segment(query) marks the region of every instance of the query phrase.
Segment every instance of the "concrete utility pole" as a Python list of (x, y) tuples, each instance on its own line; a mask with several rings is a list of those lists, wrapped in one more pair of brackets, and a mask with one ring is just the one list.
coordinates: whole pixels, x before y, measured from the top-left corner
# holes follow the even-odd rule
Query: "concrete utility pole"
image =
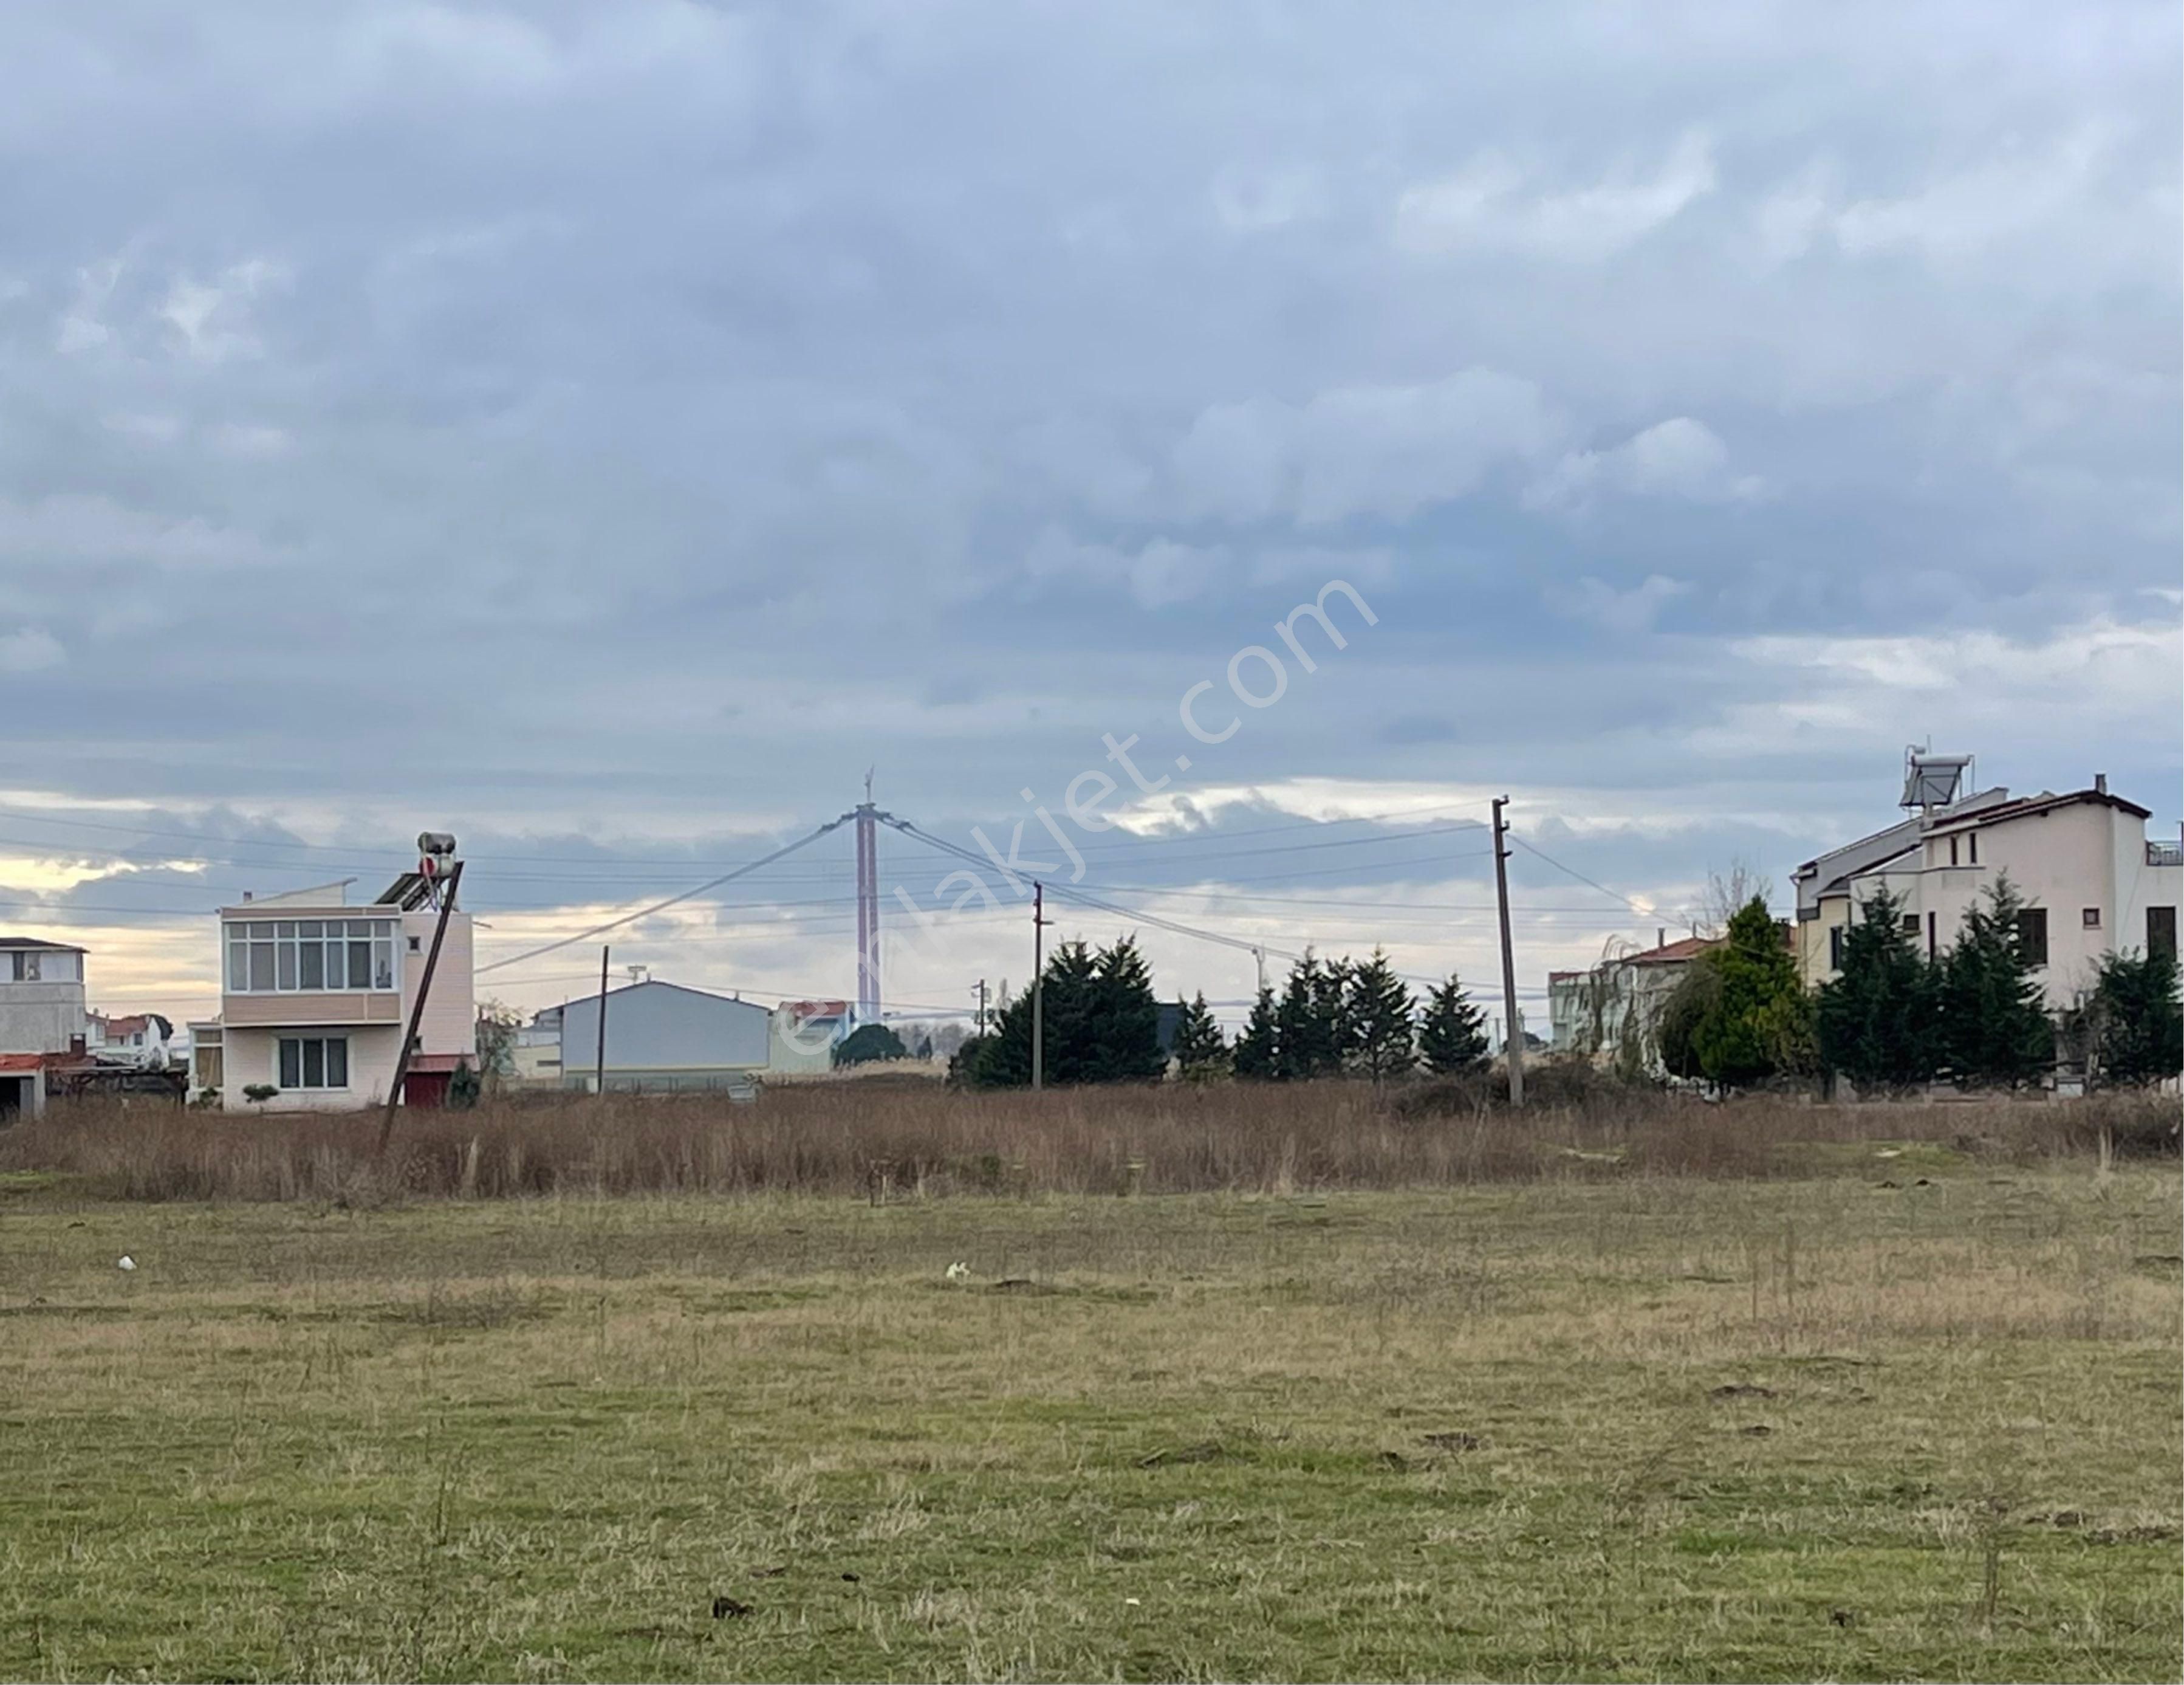
[(1034, 977), (1033, 987), (1031, 1076), (1034, 1091), (1043, 1089), (1043, 931), (1046, 923), (1043, 916), (1043, 884), (1034, 881)]
[(383, 1156), (391, 1138), (397, 1106), (400, 1103), (422, 1016), (448, 924), (454, 907), (463, 868), (461, 860), (453, 861), (441, 895), (437, 923), (389, 1090), (376, 1151)]
[(595, 1065), (595, 1093), (603, 1098), (605, 1092), (604, 1083), (608, 982), (610, 947), (603, 944), (602, 953)]
[(1507, 868), (1509, 851), (1505, 841), (1507, 829), (1503, 811), (1509, 799), (1503, 795), (1492, 801), (1492, 823), (1498, 900), (1502, 962), (1507, 1032), (1505, 1042), (1511, 1103), (1515, 1108), (1523, 1107), (1523, 1029), (1518, 1003), (1511, 932)]

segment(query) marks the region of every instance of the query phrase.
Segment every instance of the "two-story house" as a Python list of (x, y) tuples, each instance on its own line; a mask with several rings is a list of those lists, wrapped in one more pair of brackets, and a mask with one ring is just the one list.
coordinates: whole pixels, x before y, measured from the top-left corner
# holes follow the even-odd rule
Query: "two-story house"
[(0, 936), (0, 1053), (36, 1054), (81, 1052), (88, 1029), (85, 971), (86, 951), (76, 946), (25, 937)]
[[(222, 1007), (217, 1024), (193, 1025), (193, 1082), (217, 1089), (225, 1108), (247, 1107), (250, 1088), (276, 1090), (279, 1108), (342, 1109), (385, 1102), (393, 1080), (404, 1030), (415, 1003), (438, 915), (415, 874), (407, 874), (372, 904), (348, 905), (345, 883), (254, 898), (220, 910)], [(437, 1103), (459, 1063), (476, 1061), (471, 920), (460, 910), (452, 911), (419, 1028), (404, 1098), (410, 1103)]]
[(2179, 891), (2184, 889), (2184, 848), (2145, 836), (2150, 811), (2109, 792), (2105, 775), (2097, 774), (2090, 788), (2014, 798), (2001, 789), (1935, 806), (1797, 869), (1800, 968), (1807, 984), (1816, 986), (1839, 975), (1844, 933), (1864, 904), (1883, 889), (1899, 901), (1903, 927), (1933, 958), (1953, 945), (1965, 914), (2005, 874), (2026, 902), (2019, 928), (2025, 948), (2039, 968), (2050, 1010), (2067, 1009), (2090, 992), (2103, 955), (2125, 950), (2176, 951)]
[(0, 936), (0, 1122), (18, 1115), (35, 1115), (42, 1110), (46, 1095), (45, 1068), (56, 1056), (82, 1053), (87, 1029), (84, 949), (34, 938)]

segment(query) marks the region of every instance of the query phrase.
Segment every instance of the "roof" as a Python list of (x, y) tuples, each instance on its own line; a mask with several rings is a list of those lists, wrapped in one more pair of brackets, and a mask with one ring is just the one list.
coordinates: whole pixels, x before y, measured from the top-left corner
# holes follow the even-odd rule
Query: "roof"
[(12, 951), (21, 950), (50, 951), (82, 953), (87, 951), (75, 945), (25, 937), (0, 936), (0, 950)]
[[(769, 1010), (760, 1003), (711, 991), (695, 989), (654, 979), (647, 979), (641, 981), (616, 987), (607, 991), (610, 996), (621, 996), (647, 990), (666, 990), (721, 1003), (739, 1006), (762, 1012)], [(596, 992), (589, 995), (574, 997), (564, 1003), (563, 1011), (597, 1002), (600, 997)]]
[[(1825, 852), (1797, 867), (1792, 873), (1800, 918), (1816, 917), (1818, 901), (1821, 896), (1844, 890), (1851, 877), (1864, 873), (1914, 849), (1933, 815), (1912, 814), (1875, 832)], [(2008, 801), (2008, 789), (1998, 787), (1965, 796), (1947, 811), (1951, 817), (1985, 812)]]
[(221, 912), (253, 912), (270, 907), (298, 908), (348, 907), (345, 890), (357, 879), (350, 878), (327, 884), (256, 896), (220, 909)]
[(1926, 830), (1927, 836), (1956, 833), (1975, 823), (1985, 827), (2020, 818), (2038, 816), (2079, 804), (2106, 806), (2143, 820), (2152, 817), (2152, 811), (2102, 789), (2088, 789), (2061, 794), (2046, 792), (1970, 812), (1953, 810), (1949, 817), (1936, 819)]
[(1624, 957), (1620, 962), (1633, 964), (1670, 964), (1688, 962), (1700, 954), (1723, 945), (1724, 938), (1692, 936), (1679, 940)]
[(106, 1035), (134, 1033), (149, 1029), (151, 1025), (149, 1016), (145, 1014), (106, 1017), (92, 1014), (103, 1024)]
[(0, 1053), (0, 1074), (24, 1074), (35, 1072), (42, 1068), (45, 1056), (36, 1053)]

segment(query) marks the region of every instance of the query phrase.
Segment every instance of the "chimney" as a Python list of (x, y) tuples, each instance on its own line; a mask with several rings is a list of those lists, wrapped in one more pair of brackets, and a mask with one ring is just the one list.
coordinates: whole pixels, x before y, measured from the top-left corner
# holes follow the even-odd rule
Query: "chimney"
[(242, 900), (245, 902), (249, 902), (253, 898), (253, 891), (246, 890), (242, 892)]
[(86, 1057), (86, 1036), (81, 1034), (76, 1034), (70, 1036), (69, 1052), (72, 1058), (81, 1060)]
[(1657, 948), (1666, 946), (1665, 927), (1657, 927)]
[(2097, 794), (2104, 795), (2108, 794), (2108, 778), (2105, 772), (2098, 772), (2094, 776), (2094, 789)]

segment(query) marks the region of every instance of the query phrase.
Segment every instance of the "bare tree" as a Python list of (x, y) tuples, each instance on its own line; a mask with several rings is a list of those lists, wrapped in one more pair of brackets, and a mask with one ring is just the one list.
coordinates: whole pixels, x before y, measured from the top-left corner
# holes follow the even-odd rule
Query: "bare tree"
[(1771, 901), (1771, 882), (1748, 862), (1739, 860), (1733, 862), (1725, 873), (1719, 869), (1710, 870), (1698, 912), (1699, 934), (1715, 939), (1724, 935), (1732, 916), (1756, 897), (1764, 904)]

